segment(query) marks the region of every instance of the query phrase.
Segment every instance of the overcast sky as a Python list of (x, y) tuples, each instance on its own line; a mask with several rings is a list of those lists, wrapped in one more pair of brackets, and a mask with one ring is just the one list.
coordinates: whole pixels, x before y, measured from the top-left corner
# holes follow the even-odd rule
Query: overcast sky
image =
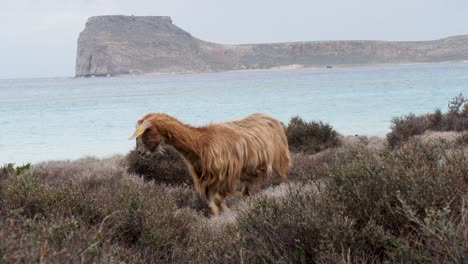
[(229, 1), (215, 0), (0, 0), (0, 78), (14, 78), (74, 76), (77, 36), (83, 28), (88, 17), (96, 15), (122, 14), (127, 15), (164, 15), (172, 17), (173, 23), (200, 39), (226, 44), (321, 40), (363, 39), (384, 40), (423, 40), (436, 39), (452, 35), (468, 34), (468, 0), (233, 0)]

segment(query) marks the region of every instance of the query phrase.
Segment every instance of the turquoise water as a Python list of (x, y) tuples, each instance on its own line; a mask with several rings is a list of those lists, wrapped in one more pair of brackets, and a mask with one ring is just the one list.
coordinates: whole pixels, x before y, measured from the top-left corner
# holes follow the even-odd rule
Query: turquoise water
[(166, 112), (188, 123), (199, 125), (214, 121), (222, 121), (241, 117), (254, 112), (268, 113), (286, 123), (293, 115), (299, 115), (307, 120), (320, 120), (331, 123), (341, 134), (385, 135), (388, 131), (392, 117), (412, 112), (417, 113), (431, 112), (436, 108), (447, 109), (447, 101), (461, 92), (468, 96), (468, 63), (409, 65), (347, 68), (258, 71), (125, 77), (75, 79), (71, 78), (0, 80), (0, 164), (8, 162), (23, 163), (54, 159), (71, 159), (88, 155), (105, 156), (117, 153), (127, 153), (135, 144), (126, 139), (132, 134), (136, 120), (146, 112)]

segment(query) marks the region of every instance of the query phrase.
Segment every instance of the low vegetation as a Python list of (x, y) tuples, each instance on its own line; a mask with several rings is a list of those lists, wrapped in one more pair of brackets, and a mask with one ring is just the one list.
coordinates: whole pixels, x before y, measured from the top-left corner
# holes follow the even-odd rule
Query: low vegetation
[(290, 149), (293, 152), (302, 152), (310, 154), (316, 153), (328, 148), (335, 147), (339, 145), (338, 133), (328, 124), (321, 122), (307, 122), (296, 116), (291, 119), (286, 129), (286, 133)]
[(379, 263), (466, 263), (468, 247), (468, 146), (461, 132), (423, 132), (401, 137), (396, 144), (377, 138), (339, 136), (330, 126), (320, 123), (308, 123), (294, 117), (287, 129), (293, 155), (293, 165), (286, 183), (271, 178), (262, 184), (256, 194), (246, 199), (230, 198), (227, 202), (232, 210), (216, 218), (210, 217), (208, 208), (195, 191), (180, 157), (176, 151), (168, 147), (164, 156), (156, 155), (145, 161), (132, 152), (125, 156), (115, 156), (107, 159), (85, 158), (74, 161), (53, 161), (22, 167), (7, 165), (0, 169), (0, 262), (60, 262), (195, 263), (350, 263), (358, 262)]
[[(405, 115), (407, 116), (397, 117), (392, 120), (391, 131), (387, 136), (389, 145), (394, 148), (405, 142), (413, 136), (420, 135), (428, 131), (463, 131), (468, 130), (468, 100), (461, 94), (451, 100), (448, 104), (448, 113), (442, 113), (441, 109), (436, 109), (434, 113), (417, 116), (413, 114)], [(466, 138), (462, 138), (462, 140), (467, 140)]]
[(192, 184), (192, 179), (184, 162), (181, 155), (170, 145), (162, 146), (164, 152), (163, 156), (158, 154), (147, 157), (143, 157), (138, 154), (136, 150), (131, 151), (127, 154), (128, 168), (128, 172), (141, 175), (145, 180), (168, 184)]

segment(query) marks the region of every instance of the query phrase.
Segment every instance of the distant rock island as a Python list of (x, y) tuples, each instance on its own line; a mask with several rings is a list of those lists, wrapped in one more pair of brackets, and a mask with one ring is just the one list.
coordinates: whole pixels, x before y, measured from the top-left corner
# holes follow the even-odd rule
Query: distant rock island
[(425, 63), (468, 60), (468, 35), (451, 37), (432, 41), (311, 41), (282, 43), (229, 45), (212, 43), (195, 38), (189, 33), (174, 25), (170, 17), (164, 16), (123, 16), (99, 16), (88, 18), (85, 29), (79, 34), (76, 64), (76, 76), (80, 77), (156, 73), (175, 73), (204, 72), (251, 69), (291, 68), (306, 67), (323, 67), (357, 65), (411, 63)]

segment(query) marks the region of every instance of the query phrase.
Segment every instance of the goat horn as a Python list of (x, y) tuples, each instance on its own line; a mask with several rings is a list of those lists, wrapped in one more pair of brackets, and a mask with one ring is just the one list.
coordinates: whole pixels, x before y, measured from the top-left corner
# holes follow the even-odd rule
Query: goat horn
[(147, 129), (153, 125), (148, 121), (146, 119), (141, 125), (137, 126), (137, 127), (134, 133), (129, 139), (130, 140), (134, 139), (143, 134), (146, 130)]

